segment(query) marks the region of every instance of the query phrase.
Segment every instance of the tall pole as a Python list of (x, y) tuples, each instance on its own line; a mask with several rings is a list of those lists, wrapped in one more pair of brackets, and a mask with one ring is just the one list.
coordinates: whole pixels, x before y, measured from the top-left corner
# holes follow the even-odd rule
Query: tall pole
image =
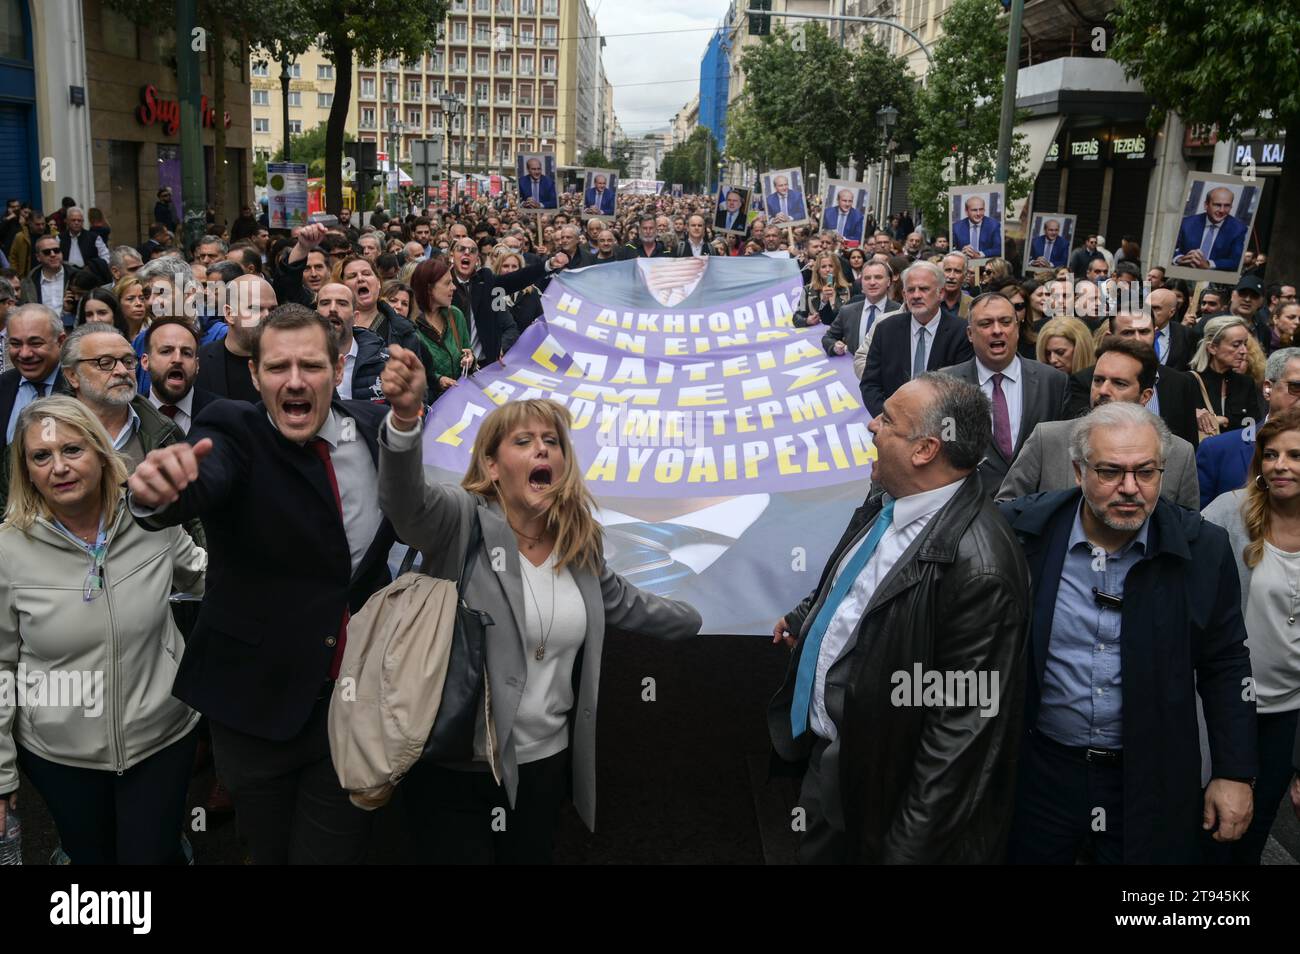
[(284, 138), (283, 147), (284, 161), (291, 162), (291, 153), (289, 109), (289, 90), (291, 76), (289, 58), (282, 59), (280, 76), (282, 95), (282, 125)]
[(1006, 183), (1009, 179), (1020, 47), (1024, 6), (1024, 0), (1011, 0), (1005, 68), (1004, 88), (1001, 109), (995, 182)]
[[(178, 94), (180, 114), (180, 147), (182, 176), (183, 228), (184, 248), (188, 251), (206, 231), (206, 180), (201, 133), (200, 101), (202, 96), (198, 55), (190, 41), (197, 19), (197, 0), (176, 0), (176, 34), (180, 41), (177, 45)], [(214, 174), (221, 174), (219, 169), (214, 169)]]

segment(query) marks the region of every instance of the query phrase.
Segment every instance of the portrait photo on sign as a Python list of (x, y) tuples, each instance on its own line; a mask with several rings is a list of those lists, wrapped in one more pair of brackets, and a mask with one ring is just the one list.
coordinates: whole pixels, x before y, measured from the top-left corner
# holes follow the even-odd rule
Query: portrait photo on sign
[(1241, 272), (1243, 256), (1248, 245), (1262, 190), (1262, 184), (1245, 182), (1239, 177), (1205, 173), (1189, 173), (1185, 189), (1181, 220), (1173, 248), (1164, 259), (1169, 263), (1166, 275), (1187, 280), (1225, 283), (1236, 282)]
[(582, 186), (583, 194), (583, 219), (600, 219), (613, 217), (615, 213), (618, 183), (618, 170), (588, 168), (585, 173)]
[(847, 247), (854, 247), (861, 244), (866, 225), (866, 214), (868, 210), (868, 191), (865, 183), (842, 180), (830, 180), (822, 194), (823, 202), (822, 229), (836, 232), (844, 239)]
[(683, 184), (675, 183), (671, 187), (671, 194), (673, 198), (681, 198), (683, 195)]
[(558, 193), (556, 183), (556, 167), (554, 154), (529, 153), (517, 155), (516, 168), (520, 206), (523, 211), (534, 212), (558, 209)]
[(1076, 215), (1045, 212), (1034, 212), (1031, 216), (1027, 251), (1024, 257), (1024, 270), (1026, 274), (1039, 270), (1050, 269), (1054, 270), (1067, 266), (1074, 239)]
[(762, 174), (763, 208), (768, 224), (784, 227), (808, 224), (810, 220), (805, 195), (802, 172), (798, 169), (781, 169)]
[(720, 188), (716, 197), (716, 210), (713, 224), (715, 229), (729, 233), (743, 234), (747, 227), (752, 190), (748, 188), (724, 183)]
[(985, 259), (1002, 257), (1004, 253), (1004, 237), (1002, 225), (1005, 203), (1005, 187), (1000, 184), (978, 184), (949, 188), (950, 241), (952, 250), (965, 254), (970, 261), (977, 262)]

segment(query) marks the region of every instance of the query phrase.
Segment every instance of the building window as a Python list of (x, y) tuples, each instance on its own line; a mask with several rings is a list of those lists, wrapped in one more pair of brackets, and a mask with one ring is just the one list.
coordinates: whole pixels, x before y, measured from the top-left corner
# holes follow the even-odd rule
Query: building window
[(361, 98), (368, 99), (374, 99), (376, 95), (376, 82), (374, 78), (370, 77), (365, 77), (361, 79)]
[(498, 104), (509, 104), (511, 99), (511, 90), (509, 84), (502, 84), (497, 87), (496, 100)]
[(334, 67), (331, 63), (317, 66), (317, 80), (335, 80)]
[(318, 104), (318, 108), (323, 109), (331, 108), (333, 103), (334, 97), (334, 93), (318, 93), (317, 96)]
[(542, 43), (546, 46), (553, 46), (557, 45), (558, 29), (557, 25), (553, 24), (543, 24), (542, 29)]
[(288, 93), (288, 106), (292, 108), (301, 107), (301, 92), (292, 91)]
[(266, 61), (259, 61), (253, 63), (251, 70), (251, 76), (258, 77), (269, 77), (269, 63)]
[(486, 105), (488, 101), (488, 83), (475, 83), (474, 92), (475, 98), (475, 102), (480, 105)]
[(497, 0), (497, 13), (507, 15), (511, 14), (513, 10), (513, 0)]
[(458, 52), (453, 54), (453, 65), (452, 72), (457, 73), (462, 73), (466, 72), (466, 67), (467, 57), (465, 53)]
[(478, 23), (475, 25), (474, 38), (474, 42), (486, 44), (491, 41), (490, 25), (483, 23)]
[(291, 135), (301, 135), (302, 131), (302, 120), (290, 120), (289, 125)]
[(442, 51), (438, 50), (430, 54), (429, 61), (429, 69), (433, 71), (442, 72), (444, 69), (444, 56)]
[(474, 68), (476, 73), (487, 73), (489, 70), (489, 56), (485, 53), (477, 53), (475, 56), (475, 64)]
[(421, 111), (417, 109), (418, 110), (408, 110), (407, 117), (407, 124), (417, 129), (422, 125), (421, 120)]
[(453, 41), (460, 42), (465, 42), (467, 38), (467, 24), (463, 21), (454, 21), (452, 33)]
[(534, 74), (534, 59), (532, 55), (520, 55), (519, 66), (519, 72), (521, 75), (530, 76)]
[(269, 90), (260, 89), (256, 89), (252, 91), (252, 105), (257, 106), (265, 106), (269, 105)]
[(558, 0), (542, 0), (542, 14), (548, 16), (558, 16)]
[(541, 132), (544, 134), (553, 134), (555, 131), (555, 115), (543, 115), (541, 118)]
[(297, 79), (301, 79), (301, 64), (296, 62), (291, 64), (289, 72), (291, 78)]
[(496, 67), (498, 73), (510, 73), (512, 60), (510, 55), (506, 54), (504, 55), (498, 55)]
[(253, 123), (253, 131), (256, 133), (269, 133), (269, 118), (254, 118)]
[(521, 25), (520, 32), (520, 45), (527, 46), (531, 46), (535, 45), (535, 34), (531, 25)]
[(375, 125), (375, 109), (372, 107), (363, 107), (360, 111), (360, 127), (367, 128), (373, 129)]
[(556, 56), (544, 56), (541, 58), (542, 68), (542, 74), (548, 76), (554, 76), (556, 73)]
[(417, 80), (408, 82), (406, 89), (406, 98), (412, 100), (420, 100), (422, 96), (422, 83)]
[(490, 13), (490, 0), (474, 0), (474, 11), (477, 13)]
[(537, 12), (537, 5), (536, 0), (520, 0), (520, 5), (519, 9), (520, 15), (531, 16), (535, 16)]

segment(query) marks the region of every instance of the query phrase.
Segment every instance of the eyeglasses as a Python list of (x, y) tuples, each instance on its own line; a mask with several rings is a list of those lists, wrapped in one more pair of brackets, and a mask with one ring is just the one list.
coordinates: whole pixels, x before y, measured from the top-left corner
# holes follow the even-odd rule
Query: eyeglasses
[(133, 371), (136, 367), (138, 360), (136, 355), (131, 354), (124, 356), (104, 355), (97, 358), (90, 358), (78, 359), (78, 363), (94, 363), (98, 369), (104, 372), (111, 372), (120, 361), (126, 371)]
[(54, 248), (50, 248), (38, 250), (38, 255), (60, 255), (62, 250), (56, 247)]
[(1285, 380), (1277, 382), (1278, 385), (1285, 385), (1287, 392), (1290, 396), (1300, 396), (1300, 381)]
[(1164, 472), (1165, 468), (1150, 466), (1128, 469), (1105, 465), (1099, 466), (1087, 465), (1093, 471), (1100, 483), (1106, 486), (1111, 486), (1121, 483), (1128, 474), (1132, 474), (1139, 485), (1150, 486), (1157, 482)]

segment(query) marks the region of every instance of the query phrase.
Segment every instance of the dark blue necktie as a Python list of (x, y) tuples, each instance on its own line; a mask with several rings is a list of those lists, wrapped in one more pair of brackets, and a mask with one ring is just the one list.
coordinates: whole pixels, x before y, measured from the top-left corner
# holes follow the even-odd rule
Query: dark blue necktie
[(732, 538), (691, 527), (673, 523), (632, 522), (605, 527), (605, 554), (608, 565), (632, 584), (662, 596), (668, 596), (680, 589), (696, 575), (690, 567), (674, 559), (671, 551), (686, 545), (702, 543), (727, 544), (734, 542)]
[(791, 712), (793, 738), (797, 738), (806, 732), (820, 648), (830, 623), (843, 600), (862, 572), (891, 524), (895, 501), (891, 499), (886, 502), (863, 543), (845, 564), (817, 615), (805, 639), (797, 673)]

